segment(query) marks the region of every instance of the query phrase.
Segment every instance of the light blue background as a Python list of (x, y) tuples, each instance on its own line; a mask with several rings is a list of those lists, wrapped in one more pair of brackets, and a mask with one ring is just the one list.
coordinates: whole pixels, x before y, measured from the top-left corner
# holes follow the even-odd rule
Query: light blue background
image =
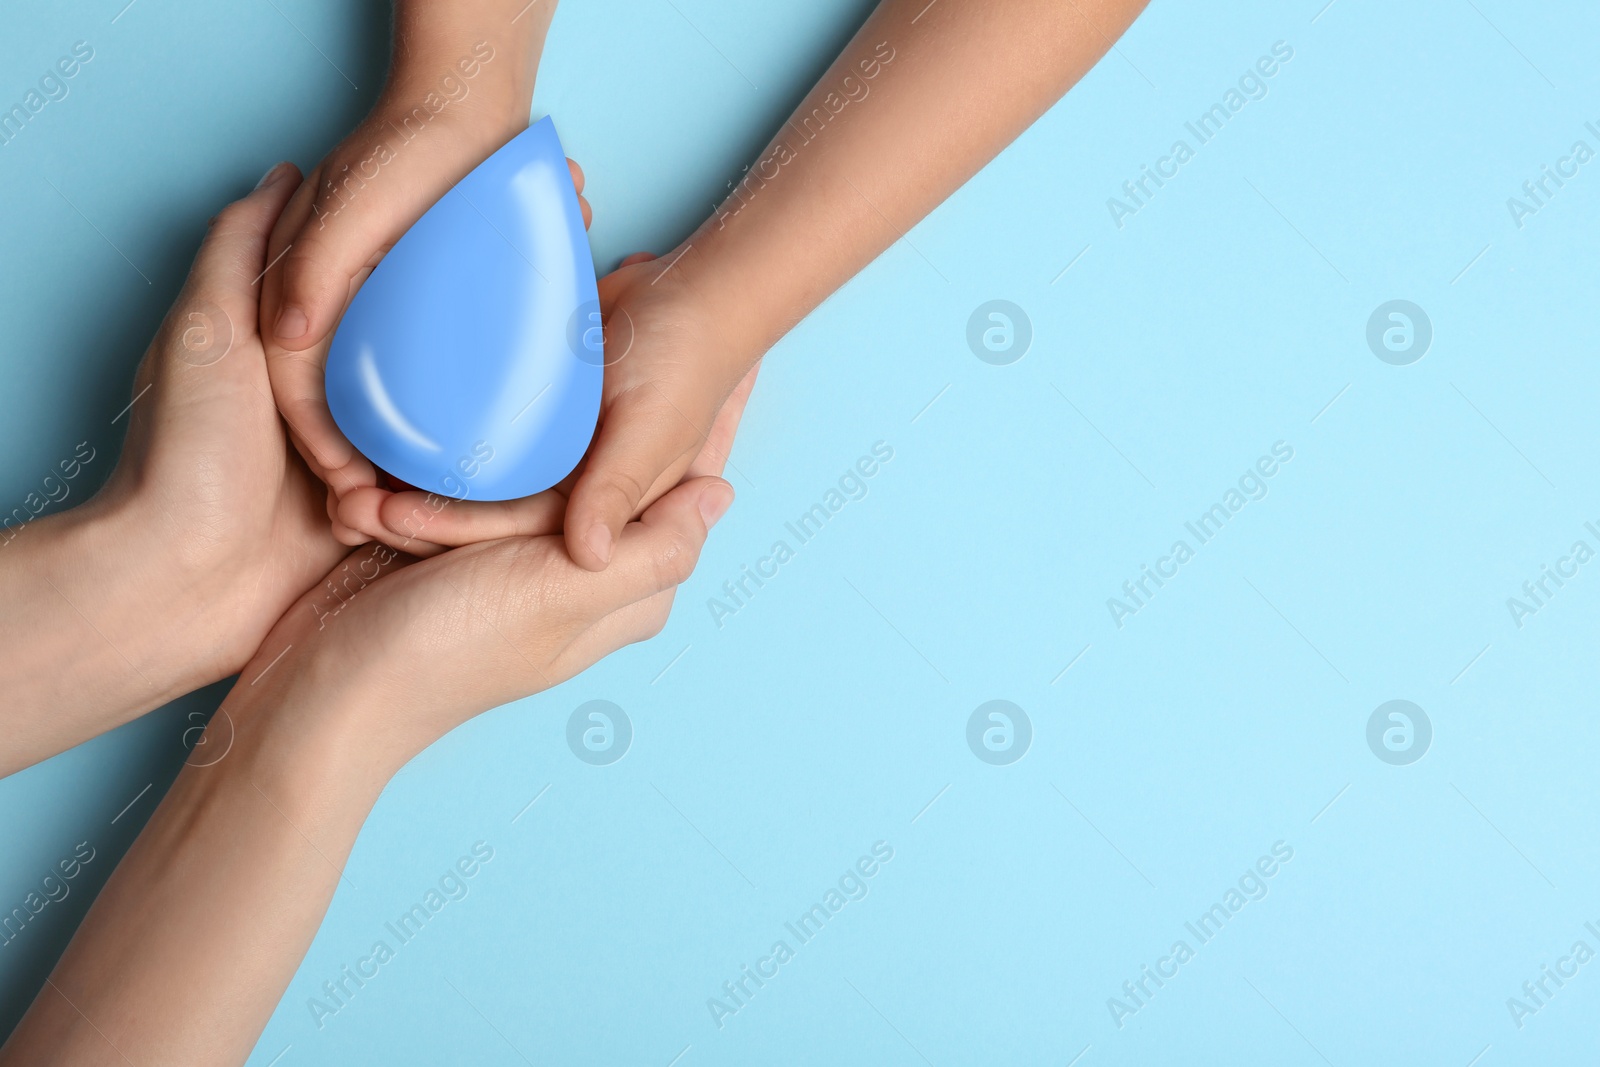
[[(1157, 0), (1110, 55), (1032, 130), (782, 342), (768, 359), (734, 454), (738, 497), (662, 633), (554, 691), (482, 717), (441, 741), (394, 780), (364, 831), (327, 919), (251, 1063), (885, 1063), (1551, 1064), (1593, 1060), (1600, 963), (1586, 967), (1519, 1031), (1505, 1004), (1600, 919), (1594, 697), (1600, 564), (1591, 564), (1519, 631), (1504, 602), (1598, 520), (1594, 305), (1600, 162), (1592, 163), (1519, 231), (1505, 202), (1600, 120), (1593, 6), (1483, 0), (1190, 3)], [(136, 2), (9, 3), (0, 12), (0, 101), (9, 106), (77, 39), (97, 57), (1, 156), (0, 502), (19, 503), (47, 467), (86, 436), (112, 456), (134, 366), (180, 282), (208, 217), (283, 156), (309, 168), (362, 113), (383, 77), (385, 5), (377, 1)], [(536, 97), (587, 172), (602, 266), (637, 248), (666, 249), (704, 215), (871, 7), (867, 1), (565, 0), (551, 38)], [(0, 952), (0, 1026), (11, 1027), (181, 760), (186, 715), (220, 700), (221, 686), (0, 784), (0, 910), (9, 910), (80, 839), (102, 850), (76, 890)], [(1295, 459), (1121, 631), (1104, 603), (1280, 439)], [(869, 887), (719, 1031), (705, 1005), (878, 839), (896, 851)], [(1268, 88), (1119, 231), (1105, 204), (1279, 39), (1295, 50)], [(720, 630), (707, 602), (879, 439), (896, 453), (855, 501)], [(479, 839), (496, 858), (320, 1031), (306, 1002)], [(1121, 1030), (1106, 1005), (1279, 839), (1295, 858)], [(597, 697), (627, 708), (637, 735), (621, 763), (593, 768), (565, 747), (567, 715)], [(1424, 306), (1436, 333), (1423, 361), (1394, 368), (1366, 349), (1367, 316), (1393, 297)], [(994, 697), (1026, 708), (1036, 733), (1025, 759), (994, 768), (966, 748), (968, 714)], [(1394, 697), (1426, 708), (1436, 735), (1420, 763), (1390, 767), (1366, 747), (1367, 716)], [(1027, 309), (1035, 340), (1020, 363), (991, 367), (966, 347), (968, 314), (995, 297)]]

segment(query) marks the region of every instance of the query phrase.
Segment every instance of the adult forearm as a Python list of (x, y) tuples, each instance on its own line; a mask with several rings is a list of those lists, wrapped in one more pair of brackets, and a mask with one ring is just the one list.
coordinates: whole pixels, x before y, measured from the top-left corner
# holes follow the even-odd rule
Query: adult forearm
[(1037, 119), (1093, 66), (1146, 5), (1141, 0), (885, 0), (695, 236), (682, 262), (686, 278), (714, 304), (741, 346), (761, 352), (913, 226)]
[(0, 1065), (131, 1063), (234, 1064), (244, 1063), (318, 929), (354, 840), (391, 769), (368, 773), (350, 756), (361, 748), (339, 732), (351, 721), (355, 699), (336, 694), (349, 691), (285, 670), (279, 678), (270, 673), (255, 687), (242, 680), (217, 714), (202, 752), (226, 752), (212, 765), (187, 767), (101, 893), (62, 959), (0, 1056)]
[(127, 509), (99, 499), (83, 507), (30, 522), (0, 541), (0, 677), (5, 677), (7, 697), (0, 715), (0, 777), (13, 773), (125, 722), (184, 693), (227, 675), (221, 627), (193, 568), (184, 568), (153, 526)]
[[(619, 540), (617, 558), (603, 575), (573, 565), (556, 535), (480, 542), (413, 565), (380, 545), (357, 551), (280, 617), (207, 729), (204, 741), (100, 895), (60, 963), (0, 1057), (0, 1066), (109, 1062), (209, 1064), (244, 1060), (314, 936), (362, 824), (392, 775), (430, 743), (480, 711), (560, 683), (621, 646), (660, 632), (674, 587), (691, 573), (708, 530), (733, 500), (728, 483), (706, 477), (689, 480), (655, 503)], [(742, 397), (718, 433), (724, 444)]]

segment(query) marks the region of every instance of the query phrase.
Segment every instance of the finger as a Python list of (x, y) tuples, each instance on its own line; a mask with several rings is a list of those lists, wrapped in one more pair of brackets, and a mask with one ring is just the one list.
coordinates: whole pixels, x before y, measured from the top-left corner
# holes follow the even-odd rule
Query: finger
[(727, 463), (737, 430), (760, 369), (759, 359), (735, 388), (718, 413), (701, 451), (690, 465), (684, 477), (694, 477), (708, 475), (721, 475)]
[(290, 428), (297, 449), (319, 477), (342, 492), (354, 486), (374, 484), (376, 478), (364, 469), (365, 463), (334, 422), (326, 404), (324, 373), (327, 345), (318, 345), (302, 351), (285, 348), (272, 338), (269, 326), (279, 314), (283, 301), (285, 266), (308, 224), (312, 225), (313, 207), (321, 172), (320, 167), (297, 189), (273, 231), (268, 250), (270, 266), (262, 282), (261, 313), (268, 371), (275, 403)]
[(382, 529), (377, 535), (386, 539), (419, 535), (436, 544), (453, 547), (508, 537), (530, 537), (560, 533), (567, 500), (563, 494), (550, 490), (528, 497), (506, 501), (483, 501), (457, 500), (419, 491), (390, 494), (380, 505), (377, 517)]
[[(330, 158), (300, 186), (273, 235), (270, 251), (272, 265), (262, 295), (262, 326), (274, 396), (281, 414), (298, 435), (303, 455), (328, 478), (357, 462), (359, 455), (335, 423), (327, 407), (324, 378), (326, 355), (332, 332), (351, 295), (404, 228), (412, 203), (398, 205), (383, 197), (355, 195), (348, 181), (341, 189), (326, 178), (349, 170)], [(338, 486), (373, 484), (362, 472), (350, 471), (331, 484)]]
[(308, 462), (327, 483), (343, 491), (375, 482), (375, 474), (338, 427), (327, 406), (325, 380), (326, 345), (307, 352), (293, 352), (269, 347), (267, 365), (274, 398), (280, 413), (291, 430), (298, 449)]
[(615, 565), (639, 578), (648, 575), (647, 595), (674, 589), (691, 576), (707, 535), (732, 504), (735, 495), (732, 485), (720, 478), (706, 477), (683, 482), (646, 510), (637, 522), (628, 524), (619, 543)]
[[(433, 539), (426, 506), (420, 509), (421, 516), (409, 521), (397, 519), (396, 526), (404, 527), (404, 532), (394, 532), (380, 518), (385, 507), (397, 494), (375, 487), (362, 487), (340, 496), (334, 521), (354, 530), (365, 539), (379, 541), (395, 549), (420, 558), (427, 558), (444, 552), (449, 548)], [(421, 499), (424, 494), (407, 494)]]
[(329, 487), (326, 493), (326, 509), (330, 522), (331, 531), (336, 539), (342, 544), (353, 547), (369, 542), (371, 538), (341, 522), (339, 518), (339, 496)]
[[(306, 221), (311, 215), (321, 171), (320, 166), (309, 174), (294, 192), (273, 228), (269, 239), (268, 256), (269, 271), (263, 279), (261, 298), (261, 314), (263, 323), (270, 323), (276, 319), (280, 305), (282, 278), (281, 266)], [(261, 334), (269, 349), (275, 348), (270, 329), (262, 328)]]
[[(525, 554), (536, 571), (528, 576), (545, 590), (544, 604), (564, 606), (568, 621), (589, 627), (610, 613), (680, 585), (692, 572), (709, 529), (725, 513), (733, 498), (732, 486), (718, 478), (703, 478), (679, 484), (648, 509), (639, 521), (627, 525), (612, 565), (599, 575), (579, 568), (559, 549)], [(508, 545), (543, 546), (551, 541), (537, 538), (529, 542), (503, 542)]]
[(584, 223), (585, 229), (589, 228), (592, 222), (592, 208), (583, 195), (585, 183), (585, 176), (581, 166), (569, 157), (567, 161), (574, 187), (578, 195), (579, 204)]
[(671, 589), (656, 594), (612, 612), (585, 630), (564, 649), (551, 659), (547, 672), (553, 680), (564, 680), (578, 674), (603, 658), (628, 645), (651, 639), (660, 633), (668, 619), (677, 589)]
[(340, 441), (345, 443), (348, 453), (343, 463), (335, 466), (325, 465), (300, 432), (295, 420), (282, 411), (283, 402), (279, 397), (279, 380), (274, 374), (282, 375), (284, 371), (269, 355), (268, 364), (269, 377), (273, 382), (274, 401), (278, 404), (288, 426), (290, 440), (316, 476), (340, 496), (357, 488), (377, 484), (377, 469), (343, 440), (343, 434), (339, 434)]
[(658, 258), (655, 254), (648, 252), (636, 252), (623, 259), (616, 269), (602, 276), (598, 281), (597, 286), (602, 307), (608, 309), (620, 293), (631, 282), (631, 276), (625, 273), (625, 269), (640, 264), (649, 262)]
[(224, 208), (213, 220), (190, 273), (189, 284), (221, 307), (230, 322), (236, 341), (239, 333), (253, 334), (257, 331), (259, 290), (256, 285), (263, 273), (268, 236), (298, 184), (299, 173), (292, 163), (284, 162), (269, 170), (250, 194)]
[(530, 537), (559, 532), (566, 498), (555, 490), (512, 501), (466, 501), (417, 490), (393, 492), (367, 486), (346, 494), (341, 500), (338, 520), (376, 539), (411, 553), (413, 543), (434, 550), (515, 536)]
[[(280, 215), (271, 232), (268, 249), (268, 263), (271, 268), (279, 268), (306, 221), (310, 216), (322, 170), (320, 166), (309, 174), (293, 192), (289, 202)], [(263, 322), (271, 322), (277, 317), (281, 292), (282, 270), (271, 269), (263, 279), (261, 311)], [(270, 330), (265, 328), (260, 332), (270, 348), (274, 344)]]
[(612, 564), (600, 575), (584, 573), (574, 568), (569, 576), (575, 597), (589, 616), (595, 620), (625, 606), (680, 585), (692, 573), (709, 530), (725, 513), (734, 498), (732, 486), (719, 478), (701, 478), (679, 484), (650, 507), (637, 522), (629, 523), (622, 533)]
[(344, 526), (336, 521), (332, 521), (330, 525), (330, 529), (335, 539), (340, 543), (349, 547), (358, 547), (373, 540), (357, 531)]
[[(273, 309), (273, 319), (263, 330), (275, 343), (291, 351), (304, 351), (325, 338), (341, 313), (353, 281), (361, 270), (370, 268), (396, 238), (396, 218), (381, 205), (352, 196), (348, 204), (342, 191), (322, 189), (324, 172), (320, 167), (301, 194), (304, 201), (292, 237), (278, 251), (285, 252), (281, 285)], [(580, 202), (585, 184), (584, 171), (574, 160), (566, 160)], [(593, 215), (586, 202), (582, 203), (586, 227)], [(337, 224), (329, 225), (334, 216), (339, 216)]]
[(566, 546), (574, 561), (588, 570), (605, 569), (623, 527), (642, 505), (648, 502), (652, 488), (669, 472), (675, 481), (702, 443), (703, 435), (653, 383), (618, 396), (608, 406), (584, 470), (573, 490), (564, 523)]
[(306, 200), (296, 203), (298, 227), (278, 251), (282, 254), (281, 275), (273, 321), (264, 324), (264, 332), (277, 346), (290, 351), (306, 351), (326, 338), (342, 313), (358, 274), (374, 266), (397, 236), (401, 222), (372, 197), (355, 199), (347, 206), (334, 194), (326, 195), (313, 184), (323, 179), (320, 168), (299, 192)]

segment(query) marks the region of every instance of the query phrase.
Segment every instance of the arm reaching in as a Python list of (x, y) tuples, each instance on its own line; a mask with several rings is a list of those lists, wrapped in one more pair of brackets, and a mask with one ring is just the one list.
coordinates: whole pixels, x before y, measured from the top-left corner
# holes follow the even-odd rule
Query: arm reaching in
[(378, 544), (359, 549), (328, 577), (346, 590), (342, 600), (319, 585), (294, 605), (264, 641), (251, 664), (218, 713), (234, 730), (226, 756), (208, 766), (187, 766), (103, 891), (63, 957), (0, 1055), (0, 1067), (137, 1063), (238, 1064), (245, 1061), (317, 931), (359, 830), (386, 783), (409, 759), (450, 729), (483, 710), (556, 685), (616, 649), (660, 631), (677, 586), (691, 572), (709, 529), (732, 503), (732, 487), (716, 477), (749, 388), (746, 381), (724, 409), (705, 455), (692, 464), (687, 479), (623, 529), (612, 566), (597, 575), (572, 564), (558, 534), (478, 543), (413, 563)]
[[(601, 292), (609, 349), (626, 347), (626, 353), (607, 369), (599, 432), (570, 495), (563, 522), (568, 551), (586, 569), (605, 568), (628, 518), (676, 484), (703, 445), (719, 407), (757, 359), (796, 323), (912, 227), (1037, 119), (1093, 66), (1145, 6), (1143, 0), (884, 0), (749, 169), (725, 203), (687, 240), (663, 258), (637, 262), (609, 277)], [(430, 528), (430, 539), (450, 545), (493, 530), (464, 506), (447, 510)], [(395, 537), (384, 521), (403, 508), (363, 506), (344, 518), (374, 537)], [(503, 507), (493, 518), (515, 527), (519, 509)]]
[[(309, 174), (273, 230), (268, 259), (274, 266), (265, 279), (261, 313), (273, 394), (303, 457), (329, 488), (330, 515), (338, 499), (353, 489), (380, 485), (378, 474), (344, 437), (328, 412), (323, 379), (327, 345), (350, 297), (369, 272), (411, 225), (458, 181), (527, 125), (537, 65), (558, 0), (395, 0), (394, 43), (389, 77), (372, 113)], [(365, 537), (336, 523), (335, 532), (346, 544), (359, 544)], [(582, 174), (573, 163), (574, 179), (581, 194)], [(591, 211), (579, 197), (586, 223)]]

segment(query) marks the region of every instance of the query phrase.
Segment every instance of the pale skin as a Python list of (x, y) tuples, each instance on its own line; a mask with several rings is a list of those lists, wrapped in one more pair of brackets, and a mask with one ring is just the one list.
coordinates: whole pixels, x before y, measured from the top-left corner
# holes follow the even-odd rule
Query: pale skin
[[(435, 506), (423, 493), (389, 493), (339, 441), (318, 440), (317, 397), (280, 388), (281, 370), (317, 368), (342, 301), (383, 244), (371, 244), (339, 288), (337, 263), (305, 330), (320, 331), (318, 343), (267, 341), (261, 369), (301, 448), (329, 483), (332, 532), (308, 535), (329, 568), (343, 542), (374, 538), (430, 558), (416, 564), (369, 546), (350, 565), (383, 570), (331, 618), (318, 586), (297, 601), (298, 562), (230, 638), (230, 651), (254, 635), (259, 645), (242, 678), (256, 677), (287, 646), (293, 649), (253, 685), (243, 680), (223, 705), (235, 734), (228, 756), (210, 767), (188, 767), (111, 880), (15, 1035), (0, 1053), (0, 1063), (240, 1063), (248, 1054), (318, 927), (359, 827), (384, 784), (414, 754), (470, 715), (547, 686), (660, 626), (673, 587), (687, 574), (709, 527), (731, 503), (731, 487), (716, 477), (761, 356), (801, 318), (892, 243), (1021, 132), (1086, 72), (1144, 6), (1134, 0), (885, 0), (796, 113), (793, 130), (820, 106), (832, 114), (820, 135), (796, 137), (779, 169), (663, 258), (635, 257), (600, 284), (614, 336), (620, 311), (633, 326), (630, 354), (608, 371), (601, 426), (587, 463), (571, 485), (520, 502)], [(48, 666), (70, 652), (35, 637), (33, 664), (0, 653), (39, 701), (77, 700), (71, 728), (34, 739), (13, 764), (26, 765), (105, 719), (120, 721), (160, 701), (118, 675), (117, 658), (102, 652), (92, 695), (69, 697)], [(115, 631), (148, 658), (153, 690), (177, 689), (193, 680), (128, 629)], [(278, 250), (315, 215), (304, 185), (272, 236)], [(297, 292), (287, 257), (270, 274), (263, 321), (279, 322), (282, 289)], [(272, 185), (249, 238), (261, 244), (290, 190)], [(826, 98), (849, 76), (871, 90), (836, 113)], [(27, 576), (0, 576), (42, 603), (48, 591)], [(409, 204), (386, 215), (399, 233), (425, 205)], [(270, 632), (260, 621), (273, 604), (290, 609)], [(204, 584), (172, 595), (180, 606), (202, 595)], [(293, 515), (305, 514), (305, 483), (295, 489)], [(397, 53), (399, 70), (419, 53)], [(96, 710), (121, 699), (115, 715)]]
[[(10, 697), (0, 743), (0, 775), (12, 773), (241, 668), (288, 606), (347, 552), (327, 528), (321, 487), (292, 453), (274, 406), (255, 324), (262, 241), (259, 222), (294, 189), (298, 174), (287, 164), (268, 174), (261, 189), (215, 218), (188, 282), (146, 354), (134, 381), (137, 399), (124, 417), (128, 435), (115, 473), (91, 502), (27, 524), (0, 549), (0, 599), (16, 608), (0, 615), (0, 651)], [(217, 342), (231, 334), (231, 345), (221, 359)]]
[[(384, 784), (414, 755), (469, 717), (564, 681), (621, 646), (651, 636), (664, 624), (676, 586), (689, 576), (708, 531), (732, 503), (732, 488), (717, 476), (754, 376), (738, 390), (686, 480), (626, 527), (614, 565), (598, 575), (573, 566), (555, 535), (482, 541), (420, 562), (377, 544), (351, 553), (331, 537), (317, 490), (271, 413), (251, 282), (264, 266), (267, 234), (298, 183), (286, 164), (217, 219), (175, 310), (141, 366), (136, 389), (153, 379), (145, 424), (136, 425), (111, 483), (89, 504), (25, 528), (0, 555), (0, 585), (17, 620), (0, 646), (0, 668), (15, 694), (0, 756), (8, 770), (28, 765), (195, 686), (237, 671), (241, 676), (183, 772), (98, 898), (63, 959), (0, 1054), (0, 1064), (222, 1064), (243, 1063), (316, 930), (352, 843)], [(228, 310), (234, 344), (219, 361), (199, 367), (172, 325), (203, 300)], [(184, 640), (214, 643), (203, 664), (186, 662)], [(239, 908), (261, 908), (266, 926), (236, 923)], [(179, 510), (188, 496), (237, 511)], [(276, 542), (301, 563), (289, 569), (272, 553)], [(231, 658), (244, 640), (258, 644), (255, 653)], [(208, 1014), (185, 1019), (184, 1003)], [(259, 628), (265, 610), (280, 618)]]
[[(362, 544), (369, 536), (341, 522), (338, 500), (355, 489), (380, 485), (379, 472), (347, 442), (327, 411), (323, 380), (327, 343), (348, 299), (378, 261), (418, 217), (476, 165), (526, 126), (538, 63), (556, 0), (395, 0), (392, 70), (373, 112), (308, 175), (273, 229), (261, 299), (261, 320), (273, 393), (301, 456), (327, 486), (327, 511), (336, 537), (346, 545)], [(571, 163), (586, 224), (592, 212), (581, 196), (582, 171)], [(408, 551), (433, 552), (428, 542), (411, 538)]]
[[(423, 494), (390, 492), (336, 430), (322, 400), (319, 361), (298, 359), (292, 397), (274, 382), (281, 408), (330, 481), (330, 508), (341, 536), (352, 543), (369, 538), (423, 552), (487, 537), (543, 531), (559, 515), (570, 556), (583, 568), (603, 570), (622, 525), (677, 482), (702, 447), (720, 406), (762, 355), (789, 329), (959, 187), (1075, 84), (1134, 20), (1146, 0), (884, 0), (758, 160), (769, 160), (785, 144), (788, 156), (775, 167), (758, 162), (727, 203), (686, 240), (661, 258), (633, 257), (601, 287), (610, 345), (629, 344), (627, 355), (607, 370), (598, 434), (584, 465), (554, 501), (542, 496), (501, 504), (466, 502), (443, 511), (420, 536), (411, 521)], [(310, 327), (295, 345), (331, 330), (348, 287), (342, 266), (316, 297)], [(343, 263), (364, 262), (371, 249), (353, 238)], [(292, 252), (285, 262), (283, 286), (297, 293), (296, 270)], [(384, 216), (400, 230), (415, 216), (408, 208)], [(828, 96), (852, 100), (834, 114)]]
[[(205, 685), (237, 673), (287, 607), (349, 551), (329, 527), (323, 487), (294, 453), (275, 407), (256, 317), (265, 236), (255, 224), (270, 210), (269, 225), (299, 183), (299, 173), (286, 162), (265, 175), (256, 194), (218, 213), (186, 285), (139, 366), (121, 459), (106, 484), (87, 504), (0, 531), (0, 600), (15, 609), (0, 615), (0, 647), (12, 712), (0, 737), (0, 778), (16, 772)], [(110, 461), (90, 448), (63, 457), (64, 471)]]
[(625, 644), (654, 635), (666, 620), (675, 586), (690, 574), (706, 534), (733, 499), (728, 483), (707, 475), (688, 479), (625, 529), (614, 564), (602, 578), (573, 566), (555, 536), (504, 539), (462, 548), (410, 565), (382, 546), (357, 551), (351, 566), (369, 581), (329, 620), (330, 596), (314, 587), (270, 633), (240, 680), (208, 730), (207, 743), (227, 747), (217, 763), (187, 766), (101, 894), (47, 984), (0, 1055), (0, 1064), (238, 1064), (247, 1058), (321, 922), (357, 834), (388, 779), (427, 745), (475, 714), (561, 682)]

